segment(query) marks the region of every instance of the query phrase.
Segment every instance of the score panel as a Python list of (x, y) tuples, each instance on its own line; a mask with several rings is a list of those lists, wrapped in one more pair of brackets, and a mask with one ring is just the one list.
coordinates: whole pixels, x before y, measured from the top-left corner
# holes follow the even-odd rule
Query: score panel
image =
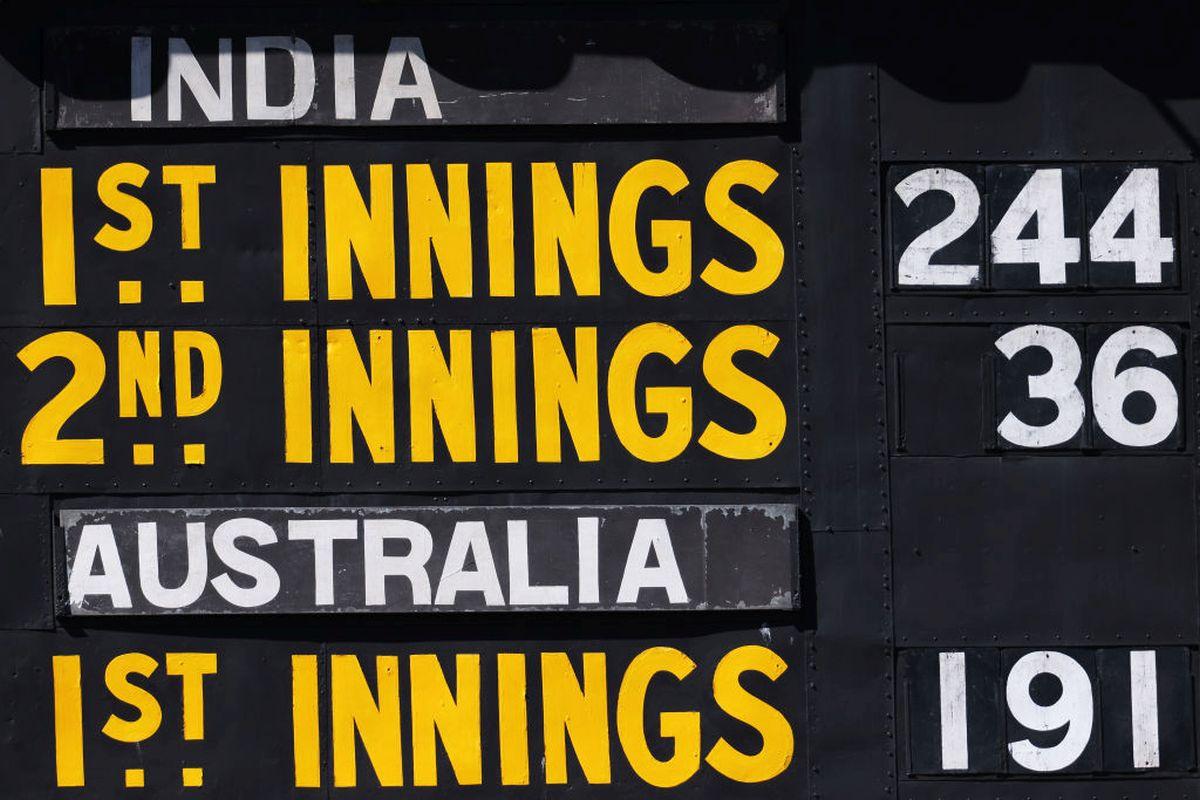
[(895, 289), (1024, 291), (1048, 289), (1168, 289), (1180, 287), (1178, 234), (1179, 178), (1172, 166), (1147, 164), (951, 165), (894, 165), (888, 172), (887, 190), (892, 283)]
[(1087, 450), (1120, 453), (1181, 450), (1187, 445), (1183, 418), (1185, 333), (1180, 325), (1131, 322), (1096, 324), (1065, 324), (1056, 321), (994, 326), (950, 325), (905, 325), (889, 327), (888, 344), (892, 394), (892, 452), (915, 455), (977, 455), (1005, 451), (1031, 453)]
[(1066, 774), (1179, 773), (1195, 769), (1192, 652), (1186, 647), (1144, 647), (1140, 648), (1107, 648), (907, 650), (899, 655), (908, 738), (907, 774), (934, 776), (996, 774), (1046, 777)]

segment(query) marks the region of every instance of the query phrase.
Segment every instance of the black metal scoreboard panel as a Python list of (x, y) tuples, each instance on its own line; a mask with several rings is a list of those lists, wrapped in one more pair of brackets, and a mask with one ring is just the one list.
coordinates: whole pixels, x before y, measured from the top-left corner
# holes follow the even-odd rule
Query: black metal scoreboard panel
[(690, 798), (1197, 798), (1198, 588), (1194, 268), (1200, 228), (1195, 142), (1200, 128), (1190, 12), (1140, 8), (1136, 26), (1065, 8), (914, 9), (910, 4), (303, 5), (260, 8), (214, 5), (69, 7), (27, 12), (0, 33), (0, 259), (6, 279), (0, 305), (0, 796), (7, 798), (673, 797)]

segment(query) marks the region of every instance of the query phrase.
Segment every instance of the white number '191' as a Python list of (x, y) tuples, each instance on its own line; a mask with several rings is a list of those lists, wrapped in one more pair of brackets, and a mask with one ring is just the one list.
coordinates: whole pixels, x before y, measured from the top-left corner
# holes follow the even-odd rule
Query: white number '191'
[[(1096, 706), (1090, 677), (1079, 662), (1064, 653), (1053, 651), (1038, 651), (1025, 654), (1014, 664), (1007, 677), (1005, 689), (1006, 704), (1014, 720), (1029, 731), (1046, 732), (1067, 728), (1057, 744), (1041, 747), (1026, 739), (1008, 742), (1009, 757), (1023, 768), (1036, 772), (1054, 772), (1067, 768), (1083, 754), (1091, 739)], [(969, 769), (967, 691), (964, 652), (939, 653), (941, 765), (946, 772)], [(1160, 764), (1158, 707), (1155, 651), (1130, 651), (1131, 730), (1133, 765), (1136, 769), (1157, 768)], [(1042, 706), (1032, 697), (1031, 688), (1034, 678), (1047, 673), (1058, 679), (1062, 690), (1058, 700)]]

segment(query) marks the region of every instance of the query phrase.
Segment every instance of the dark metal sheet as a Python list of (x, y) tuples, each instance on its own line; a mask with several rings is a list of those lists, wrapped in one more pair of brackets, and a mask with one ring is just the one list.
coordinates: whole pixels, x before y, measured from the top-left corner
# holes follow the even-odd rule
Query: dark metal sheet
[[(802, 203), (797, 235), (801, 333), (800, 414), (806, 500), (811, 505), (811, 523), (816, 530), (878, 528), (887, 525), (888, 512), (881, 286), (883, 263), (881, 255), (878, 144), (875, 133), (876, 83), (873, 68), (862, 64), (845, 64), (816, 69), (805, 88), (804, 104), (815, 112), (802, 118)], [(832, 10), (812, 13), (813, 30), (820, 30), (822, 16)]]
[[(778, 26), (770, 22), (533, 22), (420, 22), (389, 17), (366, 24), (348, 21), (339, 25), (298, 25), (292, 20), (266, 28), (239, 24), (109, 28), (56, 28), (47, 36), (47, 61), (53, 125), (57, 129), (288, 125), (479, 125), (633, 123), (722, 123), (777, 122), (783, 119), (783, 48)], [(218, 51), (222, 39), (228, 51), (225, 94), (207, 112), (185, 91), (179, 91), (177, 114), (170, 114), (167, 50), (171, 38), (183, 39), (211, 86), (220, 87)], [(297, 38), (298, 66), (281, 50), (269, 52), (252, 90), (246, 36)], [(344, 52), (354, 54), (345, 74), (335, 72), (335, 35), (354, 37)], [(150, 52), (144, 61), (132, 62), (133, 36), (148, 40)], [(135, 93), (149, 104), (144, 112), (131, 104), (131, 71), (145, 84)], [(298, 90), (293, 75), (308, 71), (310, 84)], [(259, 112), (251, 98), (285, 109)], [(397, 85), (399, 98), (392, 107), (387, 89)], [(412, 98), (416, 90), (429, 91), (420, 102)]]
[(47, 497), (33, 495), (0, 495), (0, 629), (53, 629), (52, 519)]
[(888, 331), (889, 392), (891, 444), (894, 453), (906, 455), (977, 454), (994, 446), (994, 417), (991, 392), (993, 332), (985, 326), (891, 325)]
[(1174, 778), (1152, 779), (1070, 779), (1047, 781), (1027, 780), (984, 781), (922, 780), (901, 781), (898, 797), (904, 800), (968, 800), (985, 796), (997, 800), (1126, 800), (1130, 798), (1153, 797), (1190, 796), (1200, 789), (1200, 780), (1190, 777), (1184, 779)]
[(36, 31), (14, 19), (0, 36), (0, 106), (6, 110), (0, 120), (0, 154), (39, 153), (42, 146), (42, 99), (40, 81), (42, 62), (42, 43)]
[[(937, 50), (942, 55), (927, 68), (916, 62), (897, 59), (884, 65), (881, 92), (883, 151), (886, 157), (900, 160), (957, 159), (1013, 160), (1080, 160), (1185, 159), (1194, 142), (1197, 115), (1194, 99), (1176, 96), (1168, 103), (1152, 94), (1166, 79), (1164, 70), (1148, 70), (1142, 74), (1114, 62), (1107, 67), (1094, 61), (1104, 59), (1104, 53), (1089, 54), (1090, 63), (1055, 63), (1063, 54), (1044, 47), (1038, 55), (1019, 49), (1007, 50), (1008, 57), (982, 65), (976, 48), (979, 38), (968, 29), (949, 30), (934, 24), (913, 31), (924, 43), (905, 38), (910, 51)], [(957, 59), (945, 50), (947, 41), (964, 48), (961, 57), (985, 68), (972, 70), (969, 83), (934, 66)], [(981, 36), (997, 36), (999, 5), (971, 20)], [(1071, 14), (1064, 6), (1050, 13)], [(1042, 23), (1048, 31), (1058, 23)]]
[(1134, 295), (1095, 292), (1084, 295), (1017, 295), (940, 296), (894, 295), (889, 297), (886, 310), (888, 323), (924, 323), (943, 322), (998, 323), (1034, 319), (1052, 323), (1085, 320), (1123, 319), (1148, 322), (1187, 322), (1191, 313), (1188, 296), (1177, 292)]
[(892, 576), (889, 535), (883, 531), (814, 531), (812, 535), (815, 606), (808, 607), (814, 629), (805, 654), (809, 682), (808, 704), (812, 794), (830, 797), (887, 797), (895, 788), (896, 764), (895, 682), (890, 589)]
[(1073, 645), (1194, 641), (1199, 632), (1192, 464), (1189, 457), (1087, 458), (1065, 456), (1030, 458), (894, 458), (897, 635), (902, 645), (1021, 643), (1028, 641)]

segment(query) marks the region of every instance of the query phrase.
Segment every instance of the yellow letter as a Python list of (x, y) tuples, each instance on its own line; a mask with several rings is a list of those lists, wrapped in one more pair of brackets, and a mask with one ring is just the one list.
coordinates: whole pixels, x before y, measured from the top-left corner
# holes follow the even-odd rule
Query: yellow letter
[(551, 784), (567, 784), (566, 741), (568, 737), (587, 782), (591, 784), (607, 784), (611, 782), (605, 653), (583, 653), (584, 678), (582, 688), (566, 652), (544, 652), (541, 656), (543, 723), (546, 783)]
[(646, 413), (665, 415), (666, 421), (662, 434), (649, 436), (641, 426), (637, 401), (637, 374), (642, 363), (650, 354), (662, 354), (676, 365), (691, 350), (691, 344), (677, 329), (664, 323), (646, 323), (631, 330), (620, 341), (610, 361), (607, 386), (609, 414), (617, 436), (631, 454), (643, 461), (659, 463), (675, 458), (687, 447), (692, 435), (692, 391), (688, 386), (648, 387), (645, 391)]
[(42, 335), (19, 350), (16, 356), (28, 370), (33, 371), (50, 358), (65, 358), (70, 362), (74, 371), (68, 383), (33, 415), (26, 426), (21, 439), (21, 464), (104, 464), (104, 438), (62, 438), (59, 434), (70, 417), (92, 399), (102, 387), (106, 372), (104, 355), (99, 346), (86, 335), (73, 331), (53, 331)]
[(97, 183), (97, 195), (106, 207), (128, 220), (128, 227), (120, 230), (106, 222), (94, 238), (97, 243), (110, 250), (126, 252), (134, 250), (144, 245), (149, 239), (153, 226), (152, 214), (148, 206), (140, 199), (122, 191), (120, 187), (126, 185), (141, 187), (149, 173), (143, 165), (129, 162), (123, 162), (111, 166), (102, 173)]
[(710, 385), (717, 391), (746, 408), (755, 418), (754, 427), (747, 433), (735, 433), (714, 422), (708, 423), (698, 440), (701, 445), (713, 453), (730, 459), (745, 460), (761, 458), (772, 452), (782, 440), (787, 424), (787, 415), (783, 403), (772, 389), (737, 368), (732, 359), (737, 352), (747, 350), (769, 358), (779, 341), (775, 334), (757, 325), (737, 325), (723, 331), (713, 338), (705, 352), (703, 360), (703, 372)]
[(498, 653), (497, 660), (499, 750), (500, 748), (501, 785), (529, 785), (529, 771), (526, 664), (524, 654), (510, 653)]
[[(179, 330), (173, 333), (176, 412), (179, 417), (197, 416), (209, 410), (218, 399), (222, 382), (222, 363), (219, 345), (211, 335), (202, 331)], [(191, 371), (192, 351), (199, 352), (201, 359), (201, 386), (198, 393), (192, 394), (193, 384)]]
[(41, 192), (41, 224), (43, 295), (44, 305), (74, 305), (76, 301), (75, 268), (75, 245), (73, 209), (73, 186), (72, 169), (68, 167), (42, 168), (40, 172)]
[(182, 676), (183, 735), (185, 740), (199, 740), (204, 738), (204, 709), (203, 676), (217, 673), (217, 655), (213, 653), (166, 653), (165, 658), (165, 669), (168, 674)]
[(519, 458), (519, 447), (516, 394), (515, 332), (510, 330), (495, 330), (490, 333), (493, 413), (494, 457), (496, 463), (516, 463)]
[(690, 183), (685, 174), (675, 163), (652, 158), (635, 165), (621, 178), (614, 192), (610, 209), (609, 226), (610, 245), (616, 269), (633, 289), (647, 296), (660, 297), (676, 294), (687, 288), (691, 282), (692, 258), (691, 222), (684, 220), (651, 220), (650, 225), (651, 244), (666, 251), (666, 266), (660, 271), (651, 271), (642, 260), (637, 235), (637, 212), (642, 195), (651, 187), (663, 188), (671, 195), (675, 195)]
[(396, 656), (376, 656), (377, 703), (363, 673), (357, 657), (353, 655), (331, 655), (331, 717), (334, 787), (352, 787), (357, 785), (357, 772), (355, 738), (357, 732), (381, 786), (390, 787), (403, 786), (399, 691), (398, 660)]
[(447, 164), (448, 202), (443, 204), (430, 164), (408, 164), (406, 169), (411, 297), (418, 299), (433, 298), (431, 250), (435, 251), (442, 276), (451, 297), (470, 297), (472, 293), (472, 260), (468, 164)]
[(180, 189), (181, 211), (181, 248), (186, 249), (200, 249), (200, 185), (216, 183), (215, 165), (164, 165), (162, 169), (162, 180), (165, 185), (178, 185)]
[(367, 444), (373, 463), (394, 463), (395, 457), (392, 331), (384, 329), (369, 331), (370, 374), (366, 371), (352, 333), (349, 329), (329, 329), (327, 333), (327, 366), (329, 401), (330, 459), (332, 463), (354, 463), (353, 422), (357, 423)]
[(597, 330), (593, 327), (575, 328), (575, 357), (577, 368), (573, 370), (557, 330), (553, 328), (532, 328), (536, 442), (537, 460), (543, 462), (560, 462), (562, 446), (559, 416), (565, 421), (579, 460), (583, 462), (599, 460), (599, 429), (597, 345)]
[(638, 776), (653, 786), (664, 788), (678, 786), (695, 774), (699, 767), (700, 755), (700, 716), (698, 712), (671, 711), (659, 713), (660, 736), (674, 741), (672, 756), (664, 761), (656, 758), (649, 748), (645, 735), (645, 697), (651, 681), (656, 674), (669, 673), (681, 681), (695, 669), (695, 663), (686, 655), (673, 647), (654, 647), (643, 651), (634, 658), (626, 670), (619, 693), (616, 710), (618, 735), (629, 763)]
[(60, 787), (76, 787), (85, 785), (84, 759), (82, 734), (81, 660), (79, 655), (52, 656), (52, 665), (54, 696), (54, 728), (55, 740), (56, 784)]
[(306, 301), (310, 299), (309, 228), (309, 215), (307, 165), (280, 165), (280, 176), (282, 235), (282, 262), (283, 300), (288, 301)]
[(134, 720), (126, 720), (111, 713), (101, 730), (104, 734), (118, 741), (130, 743), (145, 741), (159, 729), (162, 719), (161, 707), (153, 695), (143, 688), (128, 681), (128, 676), (134, 673), (148, 678), (157, 668), (157, 662), (149, 656), (141, 653), (134, 652), (119, 655), (112, 659), (106, 667), (105, 676), (106, 686), (114, 698), (137, 709), (139, 713)]
[(491, 296), (514, 297), (514, 241), (512, 165), (506, 162), (488, 162), (486, 166), (487, 223), (489, 272), (489, 292)]
[(409, 659), (412, 705), (412, 738), (413, 784), (417, 786), (437, 786), (437, 750), (435, 736), (440, 738), (459, 785), (479, 785), (482, 781), (480, 706), (480, 660), (478, 654), (457, 654), (456, 659), (456, 687), (452, 696), (436, 654), (413, 654)]
[(731, 187), (738, 185), (746, 185), (764, 194), (777, 178), (777, 171), (762, 162), (751, 160), (739, 160), (723, 165), (711, 178), (705, 191), (705, 205), (714, 222), (750, 246), (755, 253), (755, 263), (749, 270), (736, 270), (715, 259), (711, 259), (700, 275), (701, 279), (721, 292), (733, 295), (748, 295), (762, 291), (770, 286), (781, 273), (784, 257), (783, 245), (777, 233), (765, 222), (744, 208), (734, 203), (730, 195)]
[(435, 414), (452, 460), (456, 462), (473, 462), (476, 457), (476, 437), (471, 342), (471, 330), (463, 329), (449, 331), (451, 356), (448, 363), (438, 341), (436, 332), (431, 330), (408, 330), (408, 341), (411, 451), (413, 462), (432, 462), (434, 458), (433, 421)]
[(315, 655), (293, 654), (292, 659), (292, 695), (295, 786), (299, 788), (318, 788), (321, 784), (320, 746), (320, 726), (319, 721), (317, 659)]
[(577, 296), (598, 296), (600, 291), (598, 207), (598, 194), (595, 162), (573, 163), (573, 201), (568, 199), (556, 164), (551, 162), (532, 163), (533, 235), (535, 293), (539, 296), (557, 296), (561, 294), (559, 254), (560, 248)]
[(392, 299), (396, 298), (395, 279), (394, 204), (392, 164), (372, 164), (369, 171), (370, 193), (370, 206), (368, 210), (348, 165), (325, 165), (324, 170), (324, 206), (326, 254), (329, 298), (335, 300), (351, 299), (353, 295), (351, 268), (351, 254), (356, 258), (372, 299)]
[(140, 340), (136, 331), (120, 330), (118, 334), (119, 417), (132, 418), (137, 416), (137, 396), (141, 396), (148, 417), (162, 417), (160, 371), (160, 337), (158, 331), (145, 331), (144, 342)]
[(296, 329), (282, 331), (285, 447), (285, 463), (311, 463), (313, 455), (311, 358), (311, 339), (309, 330)]
[(705, 757), (706, 762), (723, 775), (738, 782), (755, 783), (769, 780), (780, 774), (791, 763), (794, 747), (793, 731), (786, 718), (778, 710), (746, 691), (740, 684), (740, 674), (749, 671), (761, 672), (774, 682), (788, 667), (780, 657), (768, 648), (758, 645), (747, 645), (732, 650), (721, 659), (714, 673), (713, 686), (714, 700), (725, 713), (755, 729), (762, 738), (762, 746), (757, 754), (747, 755), (737, 750), (721, 737)]

